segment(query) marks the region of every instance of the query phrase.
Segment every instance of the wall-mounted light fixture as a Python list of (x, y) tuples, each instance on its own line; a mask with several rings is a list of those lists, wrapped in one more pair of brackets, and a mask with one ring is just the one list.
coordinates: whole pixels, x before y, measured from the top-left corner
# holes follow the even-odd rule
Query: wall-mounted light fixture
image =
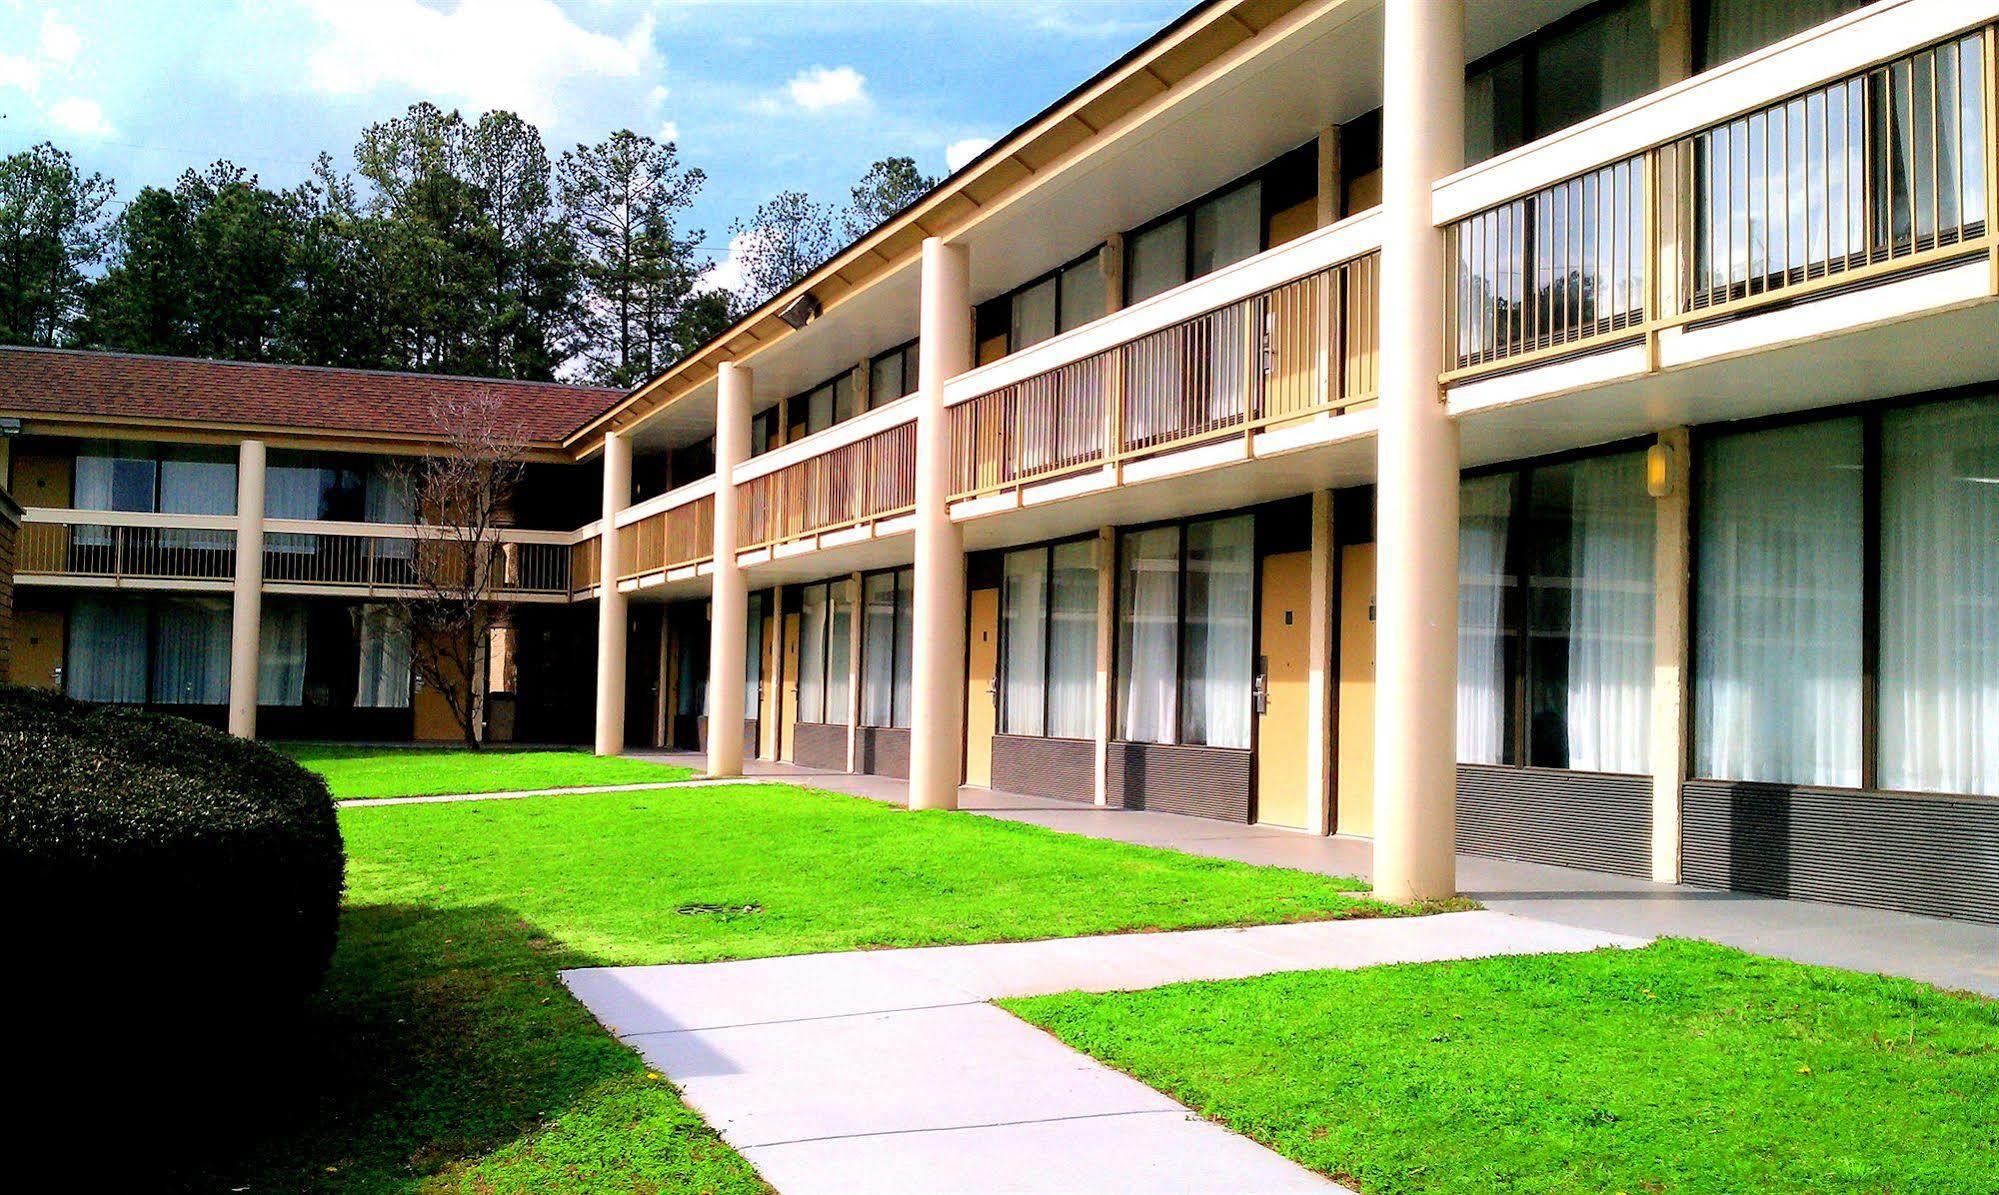
[(1671, 447), (1664, 443), (1655, 443), (1647, 449), (1645, 458), (1646, 468), (1646, 483), (1648, 494), (1656, 499), (1665, 498), (1673, 493), (1673, 461)]

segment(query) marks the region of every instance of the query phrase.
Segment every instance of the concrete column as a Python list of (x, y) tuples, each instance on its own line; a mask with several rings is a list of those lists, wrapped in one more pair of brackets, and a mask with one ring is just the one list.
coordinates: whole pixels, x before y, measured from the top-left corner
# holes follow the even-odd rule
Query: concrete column
[(861, 702), (862, 652), (863, 648), (862, 575), (854, 572), (848, 579), (850, 603), (847, 706), (846, 717), (846, 771), (852, 773), (858, 770), (858, 733)]
[(744, 755), (743, 727), (745, 700), (748, 600), (747, 582), (737, 562), (738, 518), (738, 491), (733, 479), (734, 469), (749, 458), (754, 371), (728, 361), (719, 367), (716, 421), (716, 484), (708, 695), (707, 765), (710, 776), (726, 777), (742, 775)]
[(1429, 0), (1385, 7), (1380, 406), (1377, 526), (1378, 567), (1375, 893), (1387, 900), (1446, 898), (1455, 892), (1455, 717), (1458, 525), (1460, 454), (1456, 426), (1446, 415), (1439, 386), (1445, 310), (1444, 237), (1432, 220), (1432, 184), (1461, 165), (1463, 153), (1463, 0)]
[(948, 504), (950, 443), (943, 385), (972, 364), (972, 310), (969, 287), (969, 251), (930, 237), (922, 245), (919, 376), (915, 492), (914, 650), (909, 806), (918, 809), (956, 809), (963, 754), (966, 634), (966, 562), (961, 529), (951, 521)]
[(763, 758), (773, 761), (780, 760), (782, 743), (781, 727), (785, 716), (783, 657), (784, 638), (783, 633), (784, 586), (775, 584), (769, 592), (766, 622), (769, 628), (769, 648), (761, 674), (770, 698), (762, 704), (766, 714), (759, 728), (763, 740), (761, 754)]
[(628, 626), (628, 596), (618, 589), (622, 566), (621, 539), (614, 524), (615, 515), (630, 504), (632, 451), (627, 433), (606, 432), (603, 453), (603, 483), (601, 513), (597, 682), (594, 751), (600, 757), (623, 753), (626, 688)]
[(1658, 85), (1663, 88), (1691, 77), (1694, 72), (1696, 55), (1692, 0), (1651, 0), (1651, 24), (1658, 38)]
[(1107, 526), (1099, 529), (1096, 550), (1099, 577), (1097, 594), (1096, 685), (1096, 726), (1094, 748), (1095, 805), (1107, 806), (1109, 795), (1109, 742), (1114, 732), (1117, 617), (1117, 541), (1115, 528)]
[(266, 445), (260, 440), (243, 440), (239, 448), (236, 507), (237, 523), (235, 570), (232, 597), (232, 633), (228, 723), (229, 734), (255, 739), (261, 644), (261, 606), (266, 478)]
[(1119, 311), (1124, 306), (1125, 276), (1125, 238), (1121, 232), (1114, 232), (1106, 240), (1099, 252), (1100, 269), (1105, 282), (1105, 309), (1107, 313)]
[(1336, 609), (1335, 592), (1334, 495), (1327, 489), (1312, 494), (1308, 607), (1308, 740), (1305, 744), (1308, 792), (1306, 830), (1323, 835), (1331, 830), (1335, 771), (1333, 727), (1336, 675), (1334, 664), (1334, 642)]
[(1316, 222), (1318, 227), (1326, 227), (1342, 218), (1344, 207), (1342, 153), (1342, 130), (1338, 125), (1321, 128), (1317, 140), (1317, 183)]
[(1655, 545), (1654, 675), (1650, 735), (1654, 787), (1652, 845), (1652, 879), (1667, 883), (1681, 882), (1681, 795), (1687, 756), (1687, 685), (1690, 644), (1691, 474), (1691, 437), (1687, 428), (1663, 431), (1648, 460), (1648, 486), (1655, 499), (1656, 524)]

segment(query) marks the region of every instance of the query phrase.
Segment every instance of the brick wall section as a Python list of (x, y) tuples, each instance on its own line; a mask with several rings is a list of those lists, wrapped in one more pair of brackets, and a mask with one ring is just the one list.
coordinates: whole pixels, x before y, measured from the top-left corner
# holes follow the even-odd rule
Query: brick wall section
[(0, 487), (0, 683), (7, 683), (11, 678), (11, 653), (13, 622), (13, 586), (15, 554), (21, 510), (6, 490)]

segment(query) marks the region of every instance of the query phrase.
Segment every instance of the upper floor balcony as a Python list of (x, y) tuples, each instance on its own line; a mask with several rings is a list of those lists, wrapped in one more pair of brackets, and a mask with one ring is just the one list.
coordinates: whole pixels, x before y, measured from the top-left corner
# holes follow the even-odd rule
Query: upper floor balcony
[[(228, 590), (236, 573), (238, 519), (228, 516), (31, 508), (25, 510), (17, 550), (16, 577), (21, 584)], [(463, 549), (442, 529), (398, 524), (364, 524), (316, 520), (266, 519), (262, 575), (265, 589), (278, 593), (406, 597), (426, 591), (425, 570), (435, 570), (447, 554)], [(510, 601), (563, 601), (569, 599), (572, 533), (509, 529), (501, 532), (501, 572), (493, 590)]]
[[(1456, 414), (1564, 393), (1594, 413), (1599, 438), (1641, 430), (1645, 420), (1705, 421), (1837, 399), (1862, 379), (1879, 391), (1885, 377), (1913, 389), (1952, 382), (1935, 349), (1955, 336), (1941, 326), (1925, 337), (1893, 333), (1890, 324), (1964, 309), (1995, 294), (1993, 141), (1994, 5), (1908, 0), (1868, 7), (1448, 178), (1435, 189), (1435, 216), (1446, 232), (1449, 308), (1443, 374)], [(1656, 383), (1661, 374), (1703, 367), (1699, 387)]]

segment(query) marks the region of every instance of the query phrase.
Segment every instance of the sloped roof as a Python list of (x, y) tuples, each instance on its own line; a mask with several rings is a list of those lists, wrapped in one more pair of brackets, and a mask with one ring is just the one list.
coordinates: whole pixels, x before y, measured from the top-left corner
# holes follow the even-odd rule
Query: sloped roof
[(314, 432), (327, 432), (426, 439), (444, 434), (434, 419), (439, 399), (494, 395), (530, 441), (555, 445), (623, 398), (627, 391), (615, 388), (355, 369), (262, 364), (104, 352), (0, 346), (0, 415), (41, 415)]

